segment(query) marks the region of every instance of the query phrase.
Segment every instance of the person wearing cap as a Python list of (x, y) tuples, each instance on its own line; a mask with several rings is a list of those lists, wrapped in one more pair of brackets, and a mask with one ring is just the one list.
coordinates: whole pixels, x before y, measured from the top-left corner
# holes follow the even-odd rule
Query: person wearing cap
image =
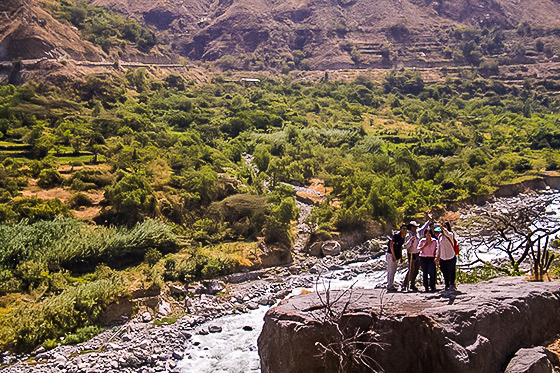
[(450, 223), (446, 222), (443, 226), (435, 229), (439, 239), (439, 265), (444, 278), (445, 288), (446, 291), (455, 291), (456, 289), (455, 285), (456, 275), (456, 267), (457, 257), (454, 250), (455, 236), (451, 229)]
[(404, 290), (409, 289), (415, 292), (418, 291), (416, 284), (416, 280), (419, 270), (420, 265), (419, 260), (419, 255), (418, 246), (421, 238), (431, 221), (426, 221), (422, 228), (418, 229), (420, 225), (415, 221), (411, 221), (407, 227), (409, 231), (406, 236), (404, 246), (407, 251), (408, 261), (408, 271), (405, 277), (402, 287)]
[[(423, 284), (426, 292), (436, 292), (436, 266), (439, 255), (439, 244), (437, 240), (433, 238), (434, 234), (431, 230), (427, 230), (425, 237), (420, 240), (418, 250), (419, 250), (420, 264), (423, 274)], [(438, 229), (439, 227), (434, 228)]]
[(402, 261), (402, 251), (407, 228), (405, 224), (402, 224), (399, 231), (393, 235), (389, 242), (386, 256), (387, 264), (387, 290), (397, 290), (397, 289), (394, 283), (394, 279), (398, 265), (398, 260)]

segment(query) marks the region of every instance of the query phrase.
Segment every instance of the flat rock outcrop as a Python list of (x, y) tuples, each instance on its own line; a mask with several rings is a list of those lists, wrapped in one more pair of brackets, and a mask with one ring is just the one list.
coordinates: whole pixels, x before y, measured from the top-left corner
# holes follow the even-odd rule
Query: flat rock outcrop
[[(330, 291), (331, 304), (326, 308), (326, 293), (311, 293), (287, 299), (266, 313), (264, 327), (258, 341), (262, 372), (327, 372), (338, 371), (341, 363), (354, 372), (371, 371), (363, 362), (386, 372), (502, 372), (519, 349), (539, 345), (553, 338), (560, 330), (560, 282), (535, 283), (519, 277), (507, 277), (479, 283), (460, 286), (457, 293), (388, 293), (380, 289), (371, 290), (357, 289), (350, 292)], [(321, 353), (319, 344), (330, 347), (331, 352)], [(333, 352), (342, 353), (340, 360)], [(352, 356), (358, 359), (352, 363)]]

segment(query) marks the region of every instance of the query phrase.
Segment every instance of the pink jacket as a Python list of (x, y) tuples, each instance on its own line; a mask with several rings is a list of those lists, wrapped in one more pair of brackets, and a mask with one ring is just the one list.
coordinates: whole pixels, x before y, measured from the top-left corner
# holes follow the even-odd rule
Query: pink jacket
[(437, 240), (433, 239), (431, 243), (430, 244), (426, 244), (426, 238), (422, 238), (420, 241), (418, 246), (421, 258), (422, 257), (438, 257), (439, 253), (439, 245)]

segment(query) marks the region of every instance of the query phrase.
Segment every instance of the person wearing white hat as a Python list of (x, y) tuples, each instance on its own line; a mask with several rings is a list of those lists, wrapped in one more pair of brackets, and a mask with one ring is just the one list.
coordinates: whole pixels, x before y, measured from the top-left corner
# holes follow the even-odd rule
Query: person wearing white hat
[(419, 290), (416, 286), (416, 280), (420, 266), (418, 246), (421, 237), (431, 222), (427, 220), (420, 230), (418, 224), (415, 220), (410, 222), (407, 227), (409, 231), (406, 236), (404, 246), (407, 250), (408, 260), (408, 271), (406, 275), (402, 287), (404, 291), (409, 289), (415, 292)]

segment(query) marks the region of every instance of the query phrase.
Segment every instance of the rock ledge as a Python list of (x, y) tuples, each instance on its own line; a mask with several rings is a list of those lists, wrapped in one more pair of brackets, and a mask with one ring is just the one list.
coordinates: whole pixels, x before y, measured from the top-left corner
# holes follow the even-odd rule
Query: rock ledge
[[(336, 313), (344, 313), (337, 321), (340, 328), (347, 336), (359, 330), (373, 330), (363, 342), (377, 342), (369, 345), (365, 353), (386, 372), (503, 372), (512, 358), (519, 349), (539, 345), (553, 338), (560, 330), (560, 282), (537, 283), (518, 277), (504, 277), (485, 282), (460, 286), (460, 292), (450, 293), (387, 293), (383, 290), (371, 290), (357, 289), (344, 295), (330, 308)], [(326, 345), (335, 342), (332, 328), (326, 320), (324, 304), (315, 293), (290, 298), (267, 312), (263, 329), (258, 341), (262, 372), (329, 372), (338, 370), (338, 362), (334, 358), (320, 355), (316, 342)], [(352, 366), (352, 372), (369, 371), (366, 367)], [(339, 292), (331, 291), (331, 299), (336, 298)]]

